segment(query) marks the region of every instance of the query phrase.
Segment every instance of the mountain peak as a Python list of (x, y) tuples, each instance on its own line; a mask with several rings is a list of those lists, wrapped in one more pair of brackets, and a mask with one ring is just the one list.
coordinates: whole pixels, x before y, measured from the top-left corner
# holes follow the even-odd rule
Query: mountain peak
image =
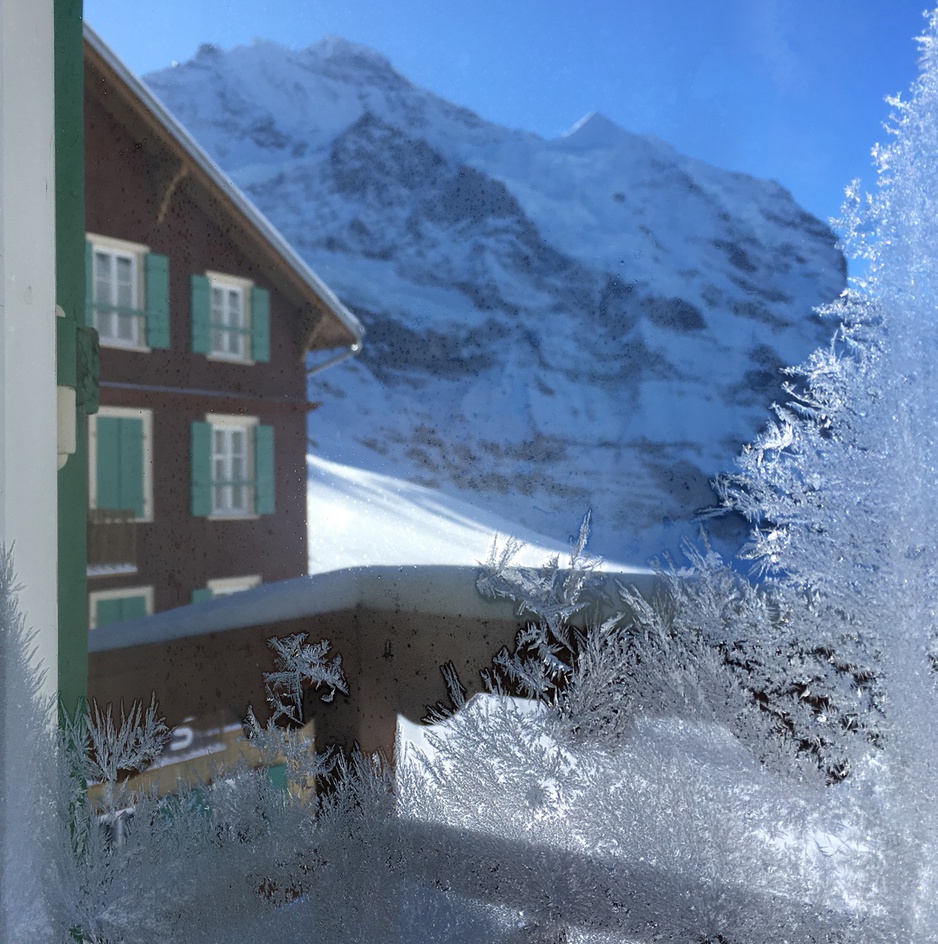
[(602, 113), (597, 111), (593, 111), (586, 114), (562, 135), (561, 139), (584, 148), (592, 148), (611, 147), (632, 136), (626, 130)]
[(195, 59), (203, 61), (214, 61), (219, 59), (222, 55), (222, 51), (220, 47), (211, 43), (202, 43), (199, 47), (196, 54)]

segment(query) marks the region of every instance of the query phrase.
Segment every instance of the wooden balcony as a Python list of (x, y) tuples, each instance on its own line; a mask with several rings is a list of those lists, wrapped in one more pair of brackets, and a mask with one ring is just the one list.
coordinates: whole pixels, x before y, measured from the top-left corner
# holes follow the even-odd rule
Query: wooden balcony
[(134, 509), (89, 509), (88, 514), (87, 539), (88, 565), (88, 575), (135, 572), (137, 569), (137, 524)]

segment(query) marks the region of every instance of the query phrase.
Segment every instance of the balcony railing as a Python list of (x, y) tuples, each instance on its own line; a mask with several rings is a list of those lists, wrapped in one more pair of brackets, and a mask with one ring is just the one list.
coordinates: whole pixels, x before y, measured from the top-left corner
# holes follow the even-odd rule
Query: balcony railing
[(87, 545), (89, 574), (117, 572), (131, 572), (137, 570), (137, 527), (134, 509), (92, 509), (88, 511)]

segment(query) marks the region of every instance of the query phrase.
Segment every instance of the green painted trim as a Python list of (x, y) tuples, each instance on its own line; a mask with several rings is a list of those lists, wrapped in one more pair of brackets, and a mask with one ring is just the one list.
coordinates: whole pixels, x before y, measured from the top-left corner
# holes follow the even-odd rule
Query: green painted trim
[(85, 244), (85, 314), (84, 323), (89, 326), (94, 326), (94, 309), (93, 290), (94, 282), (93, 275), (94, 265), (92, 244), (86, 239)]
[(56, 317), (56, 351), (57, 385), (77, 388), (78, 360), (77, 346), (78, 344), (76, 319), (65, 317)]
[(97, 329), (80, 323), (77, 328), (77, 390), (76, 395), (79, 412), (90, 415), (98, 412), (99, 406), (100, 352)]
[[(85, 297), (84, 135), (83, 108), (84, 75), (81, 0), (54, 0), (55, 186), (56, 210), (56, 298), (70, 324), (69, 333), (84, 321)], [(88, 658), (87, 550), (86, 541), (88, 493), (88, 443), (86, 415), (82, 409), (76, 413), (77, 453), (70, 457), (58, 474), (58, 688), (62, 707), (72, 713), (87, 694)]]

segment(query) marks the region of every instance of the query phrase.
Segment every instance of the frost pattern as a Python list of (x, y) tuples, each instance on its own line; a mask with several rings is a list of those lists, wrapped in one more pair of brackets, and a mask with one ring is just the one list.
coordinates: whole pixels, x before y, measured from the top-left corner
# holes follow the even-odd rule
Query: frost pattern
[(295, 724), (303, 724), (303, 694), (306, 686), (316, 690), (322, 687), (324, 691), (320, 697), (326, 702), (332, 701), (337, 691), (348, 694), (348, 684), (341, 668), (341, 657), (336, 655), (330, 661), (327, 656), (330, 644), (328, 640), (322, 640), (314, 645), (306, 644), (307, 634), (297, 634), (280, 639), (273, 638), (268, 641), (275, 654), (276, 671), (265, 674), (265, 688), (267, 699), (273, 711), (272, 719), (274, 723), (282, 718)]

